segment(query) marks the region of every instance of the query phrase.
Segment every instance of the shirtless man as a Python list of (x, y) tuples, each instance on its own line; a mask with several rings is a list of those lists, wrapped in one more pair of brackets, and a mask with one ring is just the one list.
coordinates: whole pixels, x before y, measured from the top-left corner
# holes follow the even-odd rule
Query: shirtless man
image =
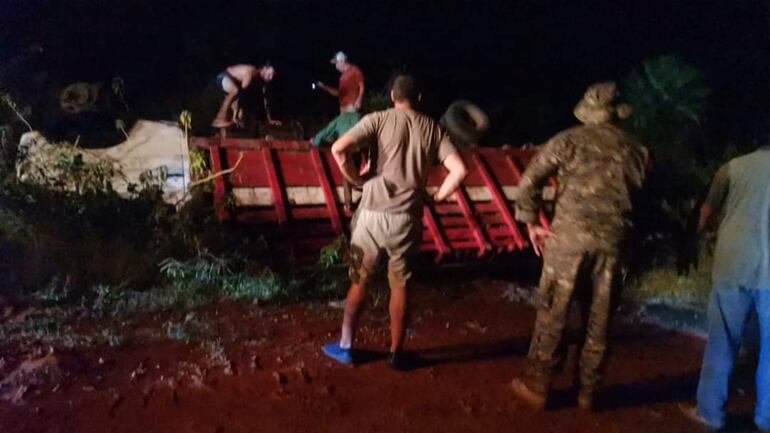
[[(266, 64), (260, 67), (256, 67), (248, 64), (239, 64), (230, 66), (216, 76), (216, 82), (226, 94), (221, 106), (211, 125), (216, 128), (226, 128), (233, 125), (242, 125), (243, 112), (239, 104), (239, 98), (241, 91), (247, 89), (255, 79), (260, 80), (264, 83), (270, 82), (273, 78), (275, 74), (275, 70), (273, 66)], [(267, 116), (269, 124), (280, 124), (280, 122), (271, 118), (270, 111), (266, 108)], [(230, 119), (228, 119), (228, 111), (231, 111)]]

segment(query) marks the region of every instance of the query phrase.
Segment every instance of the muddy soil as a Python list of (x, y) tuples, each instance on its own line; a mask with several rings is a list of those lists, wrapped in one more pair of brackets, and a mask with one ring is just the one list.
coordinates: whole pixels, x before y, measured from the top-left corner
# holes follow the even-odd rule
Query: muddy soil
[[(45, 354), (48, 364), (52, 355), (62, 372), (53, 381), (18, 389), (15, 398), (0, 401), (0, 432), (126, 432), (221, 433), (252, 432), (589, 432), (694, 432), (696, 427), (680, 415), (677, 405), (693, 397), (703, 348), (702, 340), (626, 320), (614, 327), (606, 384), (594, 414), (574, 409), (572, 355), (557, 382), (551, 409), (543, 413), (533, 413), (513, 398), (507, 384), (522, 371), (535, 311), (502, 299), (508, 283), (483, 280), (472, 289), (444, 294), (429, 283), (417, 287), (407, 347), (420, 355), (414, 369), (403, 373), (389, 370), (382, 359), (389, 339), (385, 298), (365, 314), (359, 339), (367, 362), (353, 369), (332, 363), (321, 354), (320, 347), (336, 338), (342, 311), (331, 306), (315, 304), (255, 308), (241, 305), (219, 305), (208, 311), (217, 318), (217, 330), (237, 328), (242, 335), (235, 341), (226, 342), (216, 361), (198, 345), (162, 340), (129, 339), (120, 347)], [(749, 416), (752, 402), (744, 393), (731, 410)], [(14, 360), (14, 347), (4, 347), (0, 355)]]

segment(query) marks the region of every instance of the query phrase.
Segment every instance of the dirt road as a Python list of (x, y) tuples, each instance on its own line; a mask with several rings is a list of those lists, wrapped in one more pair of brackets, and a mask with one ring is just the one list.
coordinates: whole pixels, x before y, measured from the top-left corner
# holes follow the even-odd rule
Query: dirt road
[(67, 374), (58, 384), (26, 389), (16, 403), (0, 402), (0, 424), (2, 432), (171, 432), (175, 433), (298, 432), (625, 432), (693, 432), (695, 427), (680, 415), (676, 405), (693, 397), (703, 346), (700, 340), (647, 326), (627, 324), (616, 326), (606, 385), (595, 414), (575, 410), (571, 372), (559, 376), (553, 408), (546, 413), (532, 413), (513, 399), (507, 386), (512, 378), (522, 372), (534, 310), (501, 299), (507, 283), (488, 281), (475, 284), (474, 288), (446, 295), (424, 286), (418, 287), (408, 346), (418, 352), (421, 360), (411, 372), (391, 372), (381, 359), (388, 339), (387, 316), (384, 298), (365, 315), (360, 341), (370, 361), (353, 369), (334, 364), (321, 355), (319, 346), (336, 338), (342, 311), (325, 305), (298, 305), (280, 308), (256, 308), (220, 305), (206, 312), (222, 334), (239, 329), (239, 338), (223, 342), (219, 350), (202, 350), (200, 345), (161, 340), (131, 338), (118, 348), (56, 354)]

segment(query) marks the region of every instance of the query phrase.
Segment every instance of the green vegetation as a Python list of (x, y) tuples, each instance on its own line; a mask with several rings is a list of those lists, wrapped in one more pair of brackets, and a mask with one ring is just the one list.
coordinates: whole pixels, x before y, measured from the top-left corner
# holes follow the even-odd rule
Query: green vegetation
[(216, 330), (210, 321), (206, 320), (193, 312), (189, 312), (182, 321), (175, 321), (169, 320), (163, 324), (163, 330), (166, 337), (172, 340), (185, 342), (185, 343), (205, 341), (216, 338), (217, 334)]
[(346, 238), (343, 236), (338, 236), (333, 242), (325, 246), (321, 249), (318, 264), (327, 269), (331, 267), (342, 263), (346, 244)]
[[(707, 98), (710, 92), (700, 71), (677, 57), (673, 56), (661, 56), (644, 62), (640, 69), (632, 71), (625, 83), (624, 90), (625, 97), (632, 105), (634, 111), (629, 120), (632, 129), (662, 157), (669, 151), (676, 153), (693, 149), (684, 148), (689, 135), (698, 132), (694, 130), (703, 124), (707, 103)], [(681, 144), (672, 148), (671, 144)]]
[[(125, 325), (136, 319), (160, 315), (171, 319), (144, 333), (152, 337), (210, 344), (204, 348), (214, 360), (223, 349), (215, 331), (196, 311), (222, 301), (257, 303), (336, 297), (340, 289), (328, 272), (295, 271), (290, 277), (267, 266), (270, 249), (261, 236), (221, 226), (214, 216), (206, 182), (198, 183), (191, 200), (184, 208), (177, 209), (162, 202), (163, 171), (142, 174), (139, 184), (128, 186), (129, 198), (120, 197), (111, 185), (123, 177), (119, 166), (91, 158), (74, 143), (59, 143), (16, 166), (16, 151), (4, 156), (0, 172), (0, 253), (5, 258), (0, 263), (0, 316), (9, 304), (15, 307), (9, 319), (0, 322), (0, 338), (6, 342), (16, 342), (23, 346), (48, 345), (67, 348), (96, 345), (121, 345), (127, 338)], [(191, 158), (196, 177), (206, 177), (209, 171), (203, 155), (194, 152)], [(192, 123), (188, 112), (179, 117), (187, 133)], [(180, 313), (186, 314), (184, 321), (172, 319)]]
[[(297, 274), (290, 280), (266, 269), (255, 275), (249, 275), (247, 270), (236, 271), (239, 260), (229, 261), (207, 254), (185, 261), (167, 259), (160, 264), (162, 277), (157, 286), (144, 290), (131, 289), (123, 285), (112, 286), (104, 284), (96, 285), (75, 295), (69, 281), (53, 280), (42, 290), (30, 294), (25, 298), (28, 308), (11, 320), (0, 322), (0, 339), (31, 346), (38, 344), (69, 348), (81, 346), (109, 345), (114, 346), (123, 344), (124, 337), (120, 330), (124, 325), (142, 317), (171, 317), (149, 335), (155, 338), (164, 338), (185, 342), (209, 342), (221, 336), (198, 311), (218, 302), (281, 302), (329, 299), (338, 297), (342, 290), (340, 274), (308, 271)], [(180, 313), (184, 315), (184, 320), (173, 320)]]
[(623, 97), (633, 106), (633, 112), (624, 126), (641, 139), (650, 149), (653, 159), (648, 184), (637, 213), (636, 238), (630, 243), (635, 246), (631, 264), (631, 283), (623, 296), (628, 300), (643, 305), (662, 305), (675, 309), (705, 311), (711, 289), (710, 273), (714, 238), (696, 240), (695, 229), (699, 207), (713, 175), (720, 165), (737, 154), (735, 147), (709, 142), (706, 131), (709, 89), (704, 76), (698, 69), (675, 56), (661, 56), (646, 61), (629, 75), (623, 85)]
[(367, 92), (364, 98), (363, 105), (363, 112), (366, 113), (377, 111), (385, 110), (392, 107), (392, 102), (390, 96), (388, 92)]
[(48, 346), (71, 349), (76, 347), (101, 346), (119, 346), (123, 344), (123, 335), (114, 324), (91, 328), (87, 330), (78, 327), (77, 309), (71, 308), (52, 307), (38, 310), (28, 310), (21, 313), (24, 317), (0, 323), (0, 339), (5, 343), (18, 343), (22, 349), (29, 347), (42, 346)]
[(708, 183), (717, 163), (725, 159), (721, 151), (713, 155), (704, 136), (704, 126), (710, 91), (703, 76), (699, 70), (675, 56), (662, 56), (645, 61), (639, 69), (633, 71), (625, 81), (623, 88), (623, 95), (633, 108), (633, 112), (626, 122), (626, 127), (640, 138), (650, 149), (654, 157), (653, 173), (651, 187), (656, 195), (676, 206), (678, 201), (687, 200), (700, 193)]
[(235, 300), (265, 301), (270, 300), (282, 295), (286, 296), (291, 290), (292, 282), (284, 279), (266, 268), (258, 275), (253, 276), (242, 272), (235, 272), (232, 267), (236, 260), (229, 261), (207, 254), (202, 254), (195, 258), (184, 262), (173, 259), (167, 259), (160, 263), (160, 269), (175, 292), (189, 301), (199, 300), (203, 302), (209, 301), (218, 297), (223, 297)]
[(638, 305), (663, 305), (676, 309), (684, 309), (700, 311), (705, 311), (707, 306), (711, 290), (711, 270), (712, 258), (709, 252), (701, 253), (698, 267), (687, 273), (683, 273), (674, 266), (661, 265), (648, 270), (640, 275), (633, 285), (624, 292), (624, 299)]

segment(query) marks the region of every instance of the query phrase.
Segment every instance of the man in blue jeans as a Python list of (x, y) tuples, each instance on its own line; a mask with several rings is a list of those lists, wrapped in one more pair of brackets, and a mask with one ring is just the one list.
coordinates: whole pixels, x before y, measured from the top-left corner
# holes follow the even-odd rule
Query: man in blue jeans
[(707, 429), (716, 431), (725, 426), (725, 405), (728, 397), (729, 381), (747, 322), (752, 312), (756, 312), (760, 329), (760, 358), (756, 379), (756, 405), (754, 421), (760, 430), (770, 432), (770, 145), (765, 145), (754, 152), (734, 159), (722, 166), (715, 176), (708, 195), (701, 209), (698, 230), (703, 231), (713, 215), (721, 212), (723, 216), (719, 226), (712, 273), (713, 287), (708, 313), (709, 322), (708, 337), (697, 393), (697, 407), (683, 408), (684, 414)]

